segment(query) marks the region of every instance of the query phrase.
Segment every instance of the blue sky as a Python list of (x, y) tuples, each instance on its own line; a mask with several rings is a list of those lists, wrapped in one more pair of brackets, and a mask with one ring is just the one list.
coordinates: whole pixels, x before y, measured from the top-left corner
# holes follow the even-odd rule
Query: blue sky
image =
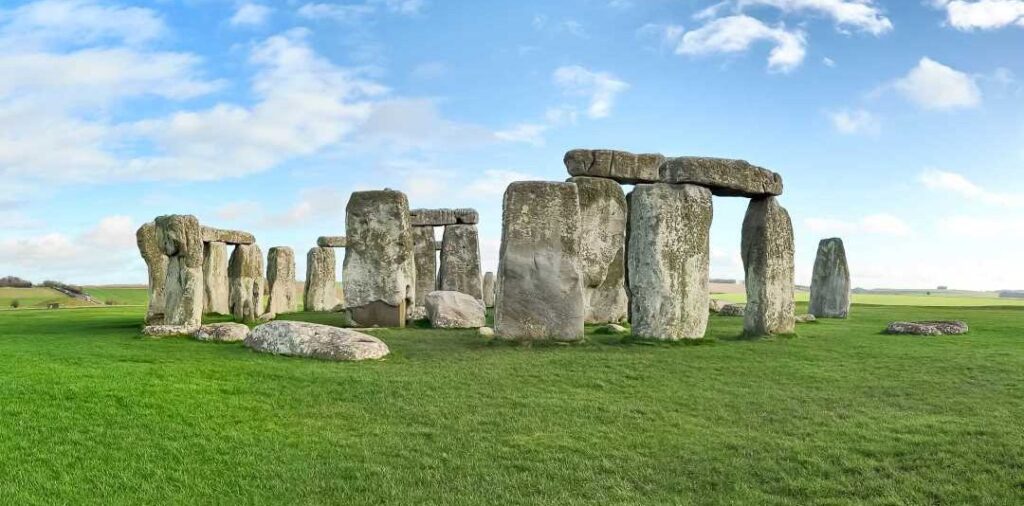
[[(162, 213), (192, 213), (209, 225), (250, 230), (264, 247), (291, 245), (301, 257), (319, 235), (343, 234), (346, 198), (353, 190), (389, 187), (406, 191), (414, 207), (474, 207), (480, 210), (485, 270), (497, 265), (502, 190), (518, 179), (564, 180), (563, 152), (578, 147), (742, 158), (784, 174), (784, 201), (797, 231), (797, 282), (807, 283), (818, 239), (836, 235), (845, 238), (856, 286), (871, 287), (1024, 288), (1019, 256), (1024, 247), (1024, 0), (728, 0), (594, 0), (479, 2), (428, 0), (271, 1), (199, 0), (108, 1), (100, 0), (7, 1), (0, 8), (0, 186), (0, 274), (83, 283), (142, 283), (146, 274), (134, 246), (134, 228)], [(740, 278), (739, 232), (746, 201), (718, 198), (712, 232), (712, 276)]]

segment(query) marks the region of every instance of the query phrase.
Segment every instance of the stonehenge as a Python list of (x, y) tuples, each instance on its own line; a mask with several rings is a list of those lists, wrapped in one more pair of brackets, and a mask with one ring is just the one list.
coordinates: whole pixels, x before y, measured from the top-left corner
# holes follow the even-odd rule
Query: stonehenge
[(788, 213), (778, 202), (775, 196), (751, 199), (742, 225), (741, 254), (745, 271), (747, 302), (744, 318), (744, 334), (751, 336), (792, 333), (795, 327), (794, 314), (794, 240), (792, 224)]
[[(413, 229), (417, 281), (415, 306), (424, 307), (426, 295), (434, 290), (455, 291), (461, 292), (483, 301), (478, 230), (479, 215), (476, 210), (468, 208), (443, 209), (414, 209), (409, 211), (411, 225)], [(438, 242), (434, 238), (434, 227), (444, 226), (443, 240)], [(436, 256), (434, 250), (440, 251), (440, 262)]]
[(273, 247), (268, 251), (267, 262), (267, 283), (268, 299), (266, 313), (276, 314), (294, 312), (297, 306), (295, 281), (296, 277), (296, 265), (294, 251), (288, 247)]
[(191, 329), (198, 328), (202, 321), (204, 286), (202, 269), (203, 257), (203, 245), (201, 228), (197, 219), (190, 215), (166, 215), (155, 218), (155, 224), (158, 241), (168, 259), (164, 295), (163, 324)]
[(262, 308), (262, 297), (265, 287), (265, 281), (263, 275), (263, 258), (259, 247), (254, 244), (236, 246), (230, 258), (228, 267), (229, 283), (229, 307), (231, 315), (237, 320), (247, 323), (256, 322), (263, 313)]
[(204, 293), (204, 312), (208, 314), (216, 314), (225, 315), (230, 314), (229, 303), (228, 261), (227, 243), (216, 241), (205, 243), (204, 248), (203, 273), (205, 286)]
[(847, 318), (851, 305), (851, 285), (850, 274), (843, 242), (839, 237), (820, 240), (813, 270), (808, 311), (817, 318)]
[(332, 311), (339, 303), (336, 290), (336, 257), (334, 249), (323, 247), (314, 247), (307, 253), (307, 264), (303, 306), (305, 311), (320, 312)]
[(581, 229), (580, 262), (584, 288), (585, 323), (615, 323), (627, 318), (628, 300), (625, 285), (625, 244), (627, 213), (626, 197), (621, 186), (611, 179), (578, 176), (569, 178), (568, 182), (576, 184), (579, 192)]
[(142, 225), (136, 232), (137, 245), (141, 255), (147, 267), (148, 275), (148, 305), (145, 320), (146, 325), (157, 325), (163, 323), (164, 315), (165, 288), (168, 264), (169, 260), (159, 239), (155, 222), (149, 222)]
[(480, 264), (480, 252), (477, 225), (473, 224), (453, 224), (445, 226), (440, 257), (437, 285), (439, 290), (460, 292), (471, 296), (479, 300), (483, 300), (482, 281), (482, 276)]

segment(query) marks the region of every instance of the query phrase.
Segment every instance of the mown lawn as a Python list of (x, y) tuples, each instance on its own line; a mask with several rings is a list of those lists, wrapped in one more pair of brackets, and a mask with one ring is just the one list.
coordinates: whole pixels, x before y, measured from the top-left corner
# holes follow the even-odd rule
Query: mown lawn
[(144, 305), (148, 303), (148, 292), (147, 288), (132, 287), (84, 287), (84, 291), (102, 304), (111, 305)]
[(44, 287), (21, 288), (5, 287), (0, 287), (0, 310), (19, 309), (34, 309), (45, 308), (52, 303), (58, 303), (61, 307), (92, 306), (89, 302), (71, 297), (50, 288)]
[[(1000, 298), (996, 296), (988, 296), (984, 294), (973, 295), (953, 294), (946, 295), (934, 291), (932, 295), (921, 294), (877, 294), (867, 293), (863, 294), (853, 293), (852, 298), (853, 303), (860, 304), (903, 306), (937, 306), (960, 307), (1013, 306), (1024, 306), (1024, 298)], [(747, 299), (745, 293), (723, 293), (710, 295), (712, 298), (730, 302), (743, 302)], [(807, 302), (810, 294), (806, 291), (799, 291), (794, 294), (795, 300), (802, 302)]]
[[(1024, 308), (947, 308), (856, 306), (853, 319), (801, 325), (798, 337), (739, 341), (740, 319), (713, 316), (709, 343), (698, 345), (625, 344), (618, 337), (591, 335), (586, 345), (525, 347), (485, 343), (473, 331), (383, 330), (374, 332), (392, 347), (391, 357), (375, 363), (334, 363), (254, 354), (237, 344), (206, 344), (184, 339), (149, 340), (138, 337), (142, 308), (6, 312), (0, 318), (0, 497), (8, 504), (734, 504), (1018, 504), (1024, 501)], [(968, 336), (933, 338), (884, 336), (878, 333), (890, 319), (965, 318), (973, 329)]]

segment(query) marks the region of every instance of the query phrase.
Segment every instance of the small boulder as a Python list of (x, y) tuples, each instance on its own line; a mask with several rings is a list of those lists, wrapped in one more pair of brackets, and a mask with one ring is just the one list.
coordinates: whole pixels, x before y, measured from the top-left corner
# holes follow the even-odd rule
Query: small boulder
[(184, 325), (150, 325), (143, 328), (142, 333), (149, 337), (158, 337), (181, 336), (192, 334), (196, 329), (195, 327)]
[(284, 355), (316, 358), (339, 361), (351, 361), (382, 358), (390, 353), (386, 344), (377, 338), (353, 330), (305, 322), (289, 321), (275, 321), (255, 327), (245, 339), (245, 346), (256, 351)]
[(718, 314), (721, 316), (740, 317), (745, 316), (746, 304), (726, 304), (720, 308)]
[(243, 341), (248, 335), (250, 331), (249, 327), (243, 324), (237, 323), (215, 323), (202, 326), (192, 334), (194, 338), (201, 341), (238, 342)]
[(805, 314), (801, 315), (795, 315), (795, 323), (805, 323), (816, 322), (817, 318), (812, 314)]
[(425, 306), (413, 306), (409, 311), (407, 316), (407, 320), (414, 321), (423, 320), (428, 318), (427, 310)]
[(433, 327), (438, 328), (478, 328), (486, 325), (485, 307), (482, 301), (464, 293), (453, 291), (434, 291), (427, 295), (425, 302), (427, 315)]
[(629, 329), (621, 325), (612, 323), (604, 325), (598, 328), (595, 332), (601, 334), (621, 334), (629, 332)]
[(933, 336), (946, 335), (957, 335), (966, 334), (969, 329), (967, 323), (962, 321), (921, 321), (919, 322), (893, 322), (888, 325), (885, 331), (886, 334), (901, 334)]
[(493, 328), (489, 327), (480, 327), (478, 330), (478, 335), (482, 337), (490, 339), (494, 337), (494, 332)]
[(720, 300), (714, 299), (709, 299), (709, 311), (713, 313), (720, 313), (721, 311), (728, 303)]

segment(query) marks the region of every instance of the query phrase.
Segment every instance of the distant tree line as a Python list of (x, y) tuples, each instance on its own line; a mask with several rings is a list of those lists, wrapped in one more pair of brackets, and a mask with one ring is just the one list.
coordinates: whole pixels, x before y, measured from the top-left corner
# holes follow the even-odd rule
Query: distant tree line
[(57, 281), (47, 280), (42, 283), (42, 286), (55, 289), (72, 295), (85, 295), (84, 289), (80, 286), (67, 284)]
[(34, 285), (29, 281), (25, 280), (16, 276), (7, 276), (0, 279), (0, 287), (23, 288), (30, 288)]

